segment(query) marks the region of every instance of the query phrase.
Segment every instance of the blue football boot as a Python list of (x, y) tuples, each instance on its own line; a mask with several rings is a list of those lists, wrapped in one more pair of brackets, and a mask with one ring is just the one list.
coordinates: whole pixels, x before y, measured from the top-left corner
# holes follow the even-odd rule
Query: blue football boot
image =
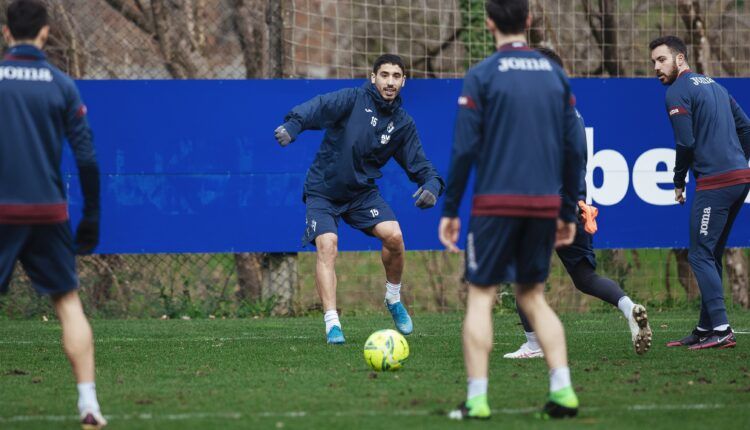
[(392, 316), (397, 329), (400, 333), (404, 335), (410, 335), (413, 331), (413, 324), (411, 318), (408, 313), (406, 309), (400, 301), (393, 304), (389, 304), (386, 300), (385, 303)]
[(327, 343), (330, 344), (340, 345), (345, 343), (345, 339), (342, 331), (339, 326), (333, 326), (327, 334)]

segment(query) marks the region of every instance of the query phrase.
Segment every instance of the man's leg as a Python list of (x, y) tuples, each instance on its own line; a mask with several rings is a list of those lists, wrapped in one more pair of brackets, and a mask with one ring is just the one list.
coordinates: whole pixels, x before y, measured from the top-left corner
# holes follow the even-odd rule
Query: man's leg
[(335, 270), (335, 264), (338, 252), (337, 247), (338, 236), (333, 233), (325, 233), (315, 237), (315, 244), (317, 249), (316, 256), (316, 288), (322, 303), (326, 328), (327, 342), (331, 344), (343, 344), (345, 340), (342, 332), (336, 305), (336, 298), (337, 280)]
[(394, 221), (387, 221), (377, 224), (373, 229), (373, 235), (382, 241), (382, 262), (385, 270), (387, 282), (394, 285), (400, 285), (404, 266), (404, 254), (405, 250), (403, 236), (398, 222)]
[(62, 328), (62, 341), (64, 350), (71, 364), (76, 381), (79, 394), (78, 407), (83, 427), (87, 429), (98, 429), (107, 424), (101, 413), (96, 393), (95, 382), (95, 369), (93, 336), (91, 328), (85, 314), (77, 291), (75, 290), (59, 295), (53, 296), (52, 300)]
[(730, 348), (736, 346), (736, 339), (730, 327), (723, 296), (722, 273), (721, 261), (728, 236), (747, 195), (750, 186), (743, 184), (712, 190), (696, 192), (691, 223), (691, 247), (689, 253), (689, 261), (698, 281), (702, 302), (710, 318), (712, 332), (702, 341), (690, 346), (691, 349), (720, 348)]
[(496, 286), (484, 287), (469, 284), (465, 316), (462, 334), (464, 357), (467, 375), (467, 400), (455, 411), (451, 412), (450, 417), (454, 419), (473, 418), (489, 418), (491, 413), (487, 400), (487, 393), (489, 370), (489, 362), (493, 341), (493, 334), (492, 311), (496, 298)]
[(382, 241), (382, 262), (385, 270), (386, 278), (386, 285), (385, 304), (391, 314), (397, 329), (402, 334), (407, 335), (413, 333), (413, 324), (410, 316), (401, 301), (400, 293), (401, 285), (401, 281), (404, 265), (404, 254), (405, 250), (402, 233), (398, 222), (394, 221), (386, 221), (376, 224), (372, 230), (372, 234)]
[(564, 330), (561, 322), (544, 298), (544, 283), (526, 284), (518, 283), (516, 287), (516, 295), (518, 304), (526, 315), (535, 331), (549, 369), (550, 377), (550, 392), (549, 399), (543, 410), (544, 415), (557, 418), (576, 415), (579, 403), (576, 395), (572, 387), (567, 357), (567, 349)]

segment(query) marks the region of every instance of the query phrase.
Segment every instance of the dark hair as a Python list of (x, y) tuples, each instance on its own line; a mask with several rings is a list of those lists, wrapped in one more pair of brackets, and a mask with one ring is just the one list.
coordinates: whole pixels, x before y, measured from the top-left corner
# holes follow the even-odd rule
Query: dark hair
[(683, 40), (676, 36), (669, 35), (669, 36), (658, 37), (650, 42), (649, 46), (650, 52), (660, 46), (665, 45), (669, 48), (673, 55), (683, 54), (686, 61), (688, 58), (688, 54), (686, 45)]
[(392, 64), (400, 67), (404, 75), (406, 75), (406, 69), (403, 60), (400, 56), (393, 54), (383, 54), (375, 60), (373, 67), (373, 73), (376, 74), (381, 66), (385, 64)]
[(8, 6), (6, 13), (7, 21), (7, 25), (13, 38), (17, 40), (22, 40), (35, 39), (43, 27), (48, 25), (48, 14), (45, 4), (38, 0), (16, 0)]
[(559, 55), (552, 49), (544, 46), (540, 46), (535, 48), (535, 50), (546, 57), (554, 62), (562, 68), (564, 68), (563, 61)]
[(488, 16), (494, 23), (498, 30), (502, 33), (508, 35), (524, 33), (526, 29), (526, 20), (529, 14), (529, 7), (528, 0), (486, 0), (485, 7)]

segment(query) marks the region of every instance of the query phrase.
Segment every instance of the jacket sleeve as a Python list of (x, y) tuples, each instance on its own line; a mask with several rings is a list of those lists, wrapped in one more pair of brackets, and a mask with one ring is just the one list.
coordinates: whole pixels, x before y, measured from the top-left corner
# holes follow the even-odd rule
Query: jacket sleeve
[(585, 129), (575, 107), (575, 98), (569, 89), (567, 78), (565, 78), (567, 91), (564, 103), (564, 119), (562, 184), (560, 218), (566, 222), (575, 222), (577, 202), (582, 192), (582, 178), (584, 174), (586, 151)]
[(395, 159), (404, 170), (411, 181), (428, 190), (433, 193), (436, 197), (442, 194), (445, 188), (444, 182), (425, 154), (417, 132), (416, 125), (411, 120), (405, 131), (404, 141), (394, 155)]
[(676, 147), (676, 159), (673, 180), (675, 188), (684, 188), (688, 171), (693, 162), (694, 138), (692, 124), (692, 111), (689, 97), (683, 96), (675, 91), (667, 91), (666, 102), (667, 111), (673, 129)]
[(456, 120), (454, 137), (443, 208), (443, 217), (457, 217), (460, 205), (471, 170), (475, 162), (482, 140), (482, 100), (480, 96), (480, 86), (476, 76), (470, 71), (465, 77), (461, 95), (458, 100), (458, 108)]
[(746, 114), (739, 105), (734, 98), (730, 96), (730, 101), (735, 123), (736, 129), (746, 160), (750, 159), (750, 120)]
[(300, 132), (311, 129), (316, 130), (329, 128), (347, 115), (351, 111), (356, 100), (357, 92), (356, 88), (347, 88), (341, 90), (316, 96), (308, 101), (296, 106), (286, 115), (284, 126), (294, 141)]
[(87, 120), (87, 109), (81, 100), (80, 95), (74, 83), (70, 81), (66, 89), (66, 110), (64, 118), (65, 122), (64, 126), (66, 137), (73, 152), (78, 170), (81, 189), (84, 201), (83, 216), (87, 221), (98, 221), (100, 213), (100, 173), (93, 144), (93, 135)]

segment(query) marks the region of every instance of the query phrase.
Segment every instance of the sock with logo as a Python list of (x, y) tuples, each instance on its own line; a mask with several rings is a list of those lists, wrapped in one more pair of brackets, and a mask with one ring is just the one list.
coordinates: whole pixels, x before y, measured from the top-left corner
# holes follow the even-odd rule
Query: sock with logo
[(326, 333), (327, 335), (333, 326), (337, 326), (341, 329), (341, 325), (337, 311), (338, 310), (332, 309), (334, 310), (329, 310), (325, 312), (324, 317), (325, 327)]
[(535, 332), (531, 331), (533, 332), (525, 332), (526, 337), (527, 341), (527, 345), (531, 350), (536, 351), (540, 350), (541, 348), (538, 342), (537, 336), (536, 336)]
[(90, 412), (100, 413), (100, 407), (97, 398), (95, 386), (95, 382), (77, 383), (77, 387), (79, 395), (78, 404), (79, 413)]
[(400, 301), (400, 294), (401, 284), (393, 284), (389, 282), (386, 282), (386, 290), (385, 299), (387, 303), (392, 305), (395, 303)]

